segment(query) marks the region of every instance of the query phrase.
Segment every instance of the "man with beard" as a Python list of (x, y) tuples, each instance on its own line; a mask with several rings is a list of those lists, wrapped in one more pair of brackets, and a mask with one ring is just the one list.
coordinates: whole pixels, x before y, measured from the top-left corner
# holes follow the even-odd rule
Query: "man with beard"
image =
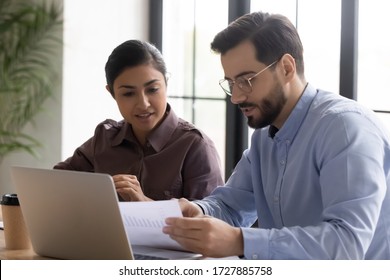
[[(243, 155), (225, 186), (216, 188), (211, 195), (201, 200), (190, 202), (184, 199), (179, 200), (184, 218), (167, 218), (163, 231), (187, 249), (212, 257), (241, 256), (248, 259), (390, 259), (390, 193), (388, 189), (390, 182), (390, 146), (388, 134), (373, 112), (363, 107), (356, 102), (316, 88), (307, 82), (304, 75), (303, 49), (297, 30), (285, 16), (256, 12), (239, 18), (216, 36), (211, 45), (212, 49), (220, 54), (225, 77), (220, 83), (222, 88), (240, 108), (248, 120), (248, 125), (255, 128), (250, 147)], [(258, 228), (251, 226), (258, 219)]]

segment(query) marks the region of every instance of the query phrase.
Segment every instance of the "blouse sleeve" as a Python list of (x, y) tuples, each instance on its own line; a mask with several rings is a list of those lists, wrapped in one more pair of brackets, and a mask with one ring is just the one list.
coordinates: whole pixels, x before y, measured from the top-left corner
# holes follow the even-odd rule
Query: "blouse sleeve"
[(94, 141), (94, 137), (92, 137), (75, 150), (74, 154), (68, 158), (64, 161), (57, 163), (54, 167), (54, 169), (58, 169), (73, 170), (80, 171), (93, 172), (94, 170), (93, 162), (92, 157), (93, 159)]
[(225, 184), (222, 176), (220, 160), (218, 153), (213, 142), (207, 136), (203, 135), (195, 138), (197, 139), (192, 144), (187, 154), (182, 171), (183, 181), (183, 196), (191, 200), (200, 199), (210, 194), (216, 187)]

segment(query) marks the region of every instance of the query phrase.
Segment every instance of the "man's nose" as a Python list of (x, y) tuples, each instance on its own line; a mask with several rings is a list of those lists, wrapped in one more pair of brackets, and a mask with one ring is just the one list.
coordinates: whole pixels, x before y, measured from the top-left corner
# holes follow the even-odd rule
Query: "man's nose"
[(245, 101), (246, 101), (247, 97), (246, 93), (241, 90), (238, 86), (234, 85), (232, 88), (230, 99), (233, 104), (239, 104)]

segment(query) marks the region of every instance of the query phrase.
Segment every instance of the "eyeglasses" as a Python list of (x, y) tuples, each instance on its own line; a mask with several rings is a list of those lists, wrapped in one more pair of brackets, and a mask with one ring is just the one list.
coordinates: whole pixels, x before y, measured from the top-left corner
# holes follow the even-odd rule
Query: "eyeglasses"
[(252, 87), (251, 80), (262, 73), (275, 64), (278, 60), (276, 60), (265, 68), (255, 74), (249, 78), (239, 77), (237, 79), (233, 80), (229, 80), (223, 79), (219, 81), (219, 84), (223, 90), (227, 95), (231, 96), (234, 84), (236, 84), (239, 89), (247, 93), (253, 92), (252, 91)]

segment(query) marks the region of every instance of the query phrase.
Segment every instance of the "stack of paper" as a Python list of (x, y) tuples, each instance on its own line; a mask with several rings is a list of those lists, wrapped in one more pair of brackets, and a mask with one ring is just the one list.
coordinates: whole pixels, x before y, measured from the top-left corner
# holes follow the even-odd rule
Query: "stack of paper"
[(129, 240), (132, 245), (140, 245), (175, 250), (184, 250), (178, 243), (162, 232), (162, 229), (165, 225), (165, 219), (168, 217), (183, 217), (179, 205), (178, 200), (167, 200), (165, 201), (131, 202), (120, 202), (119, 205), (121, 213)]

